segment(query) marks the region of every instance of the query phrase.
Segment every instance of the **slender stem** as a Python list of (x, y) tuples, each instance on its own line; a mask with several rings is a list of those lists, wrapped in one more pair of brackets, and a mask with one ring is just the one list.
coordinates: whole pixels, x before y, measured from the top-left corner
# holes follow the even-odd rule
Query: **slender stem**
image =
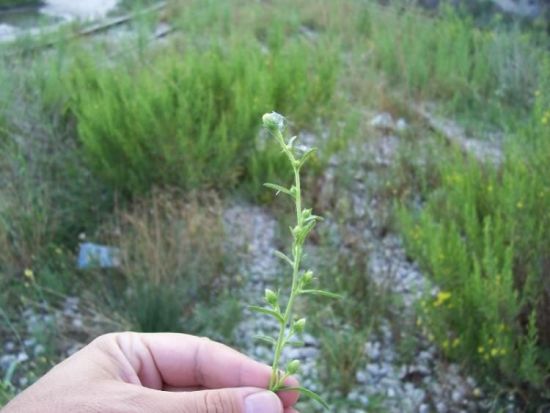
[[(294, 302), (298, 292), (299, 274), (302, 251), (302, 246), (295, 237), (293, 243), (293, 262), (292, 287), (290, 295), (284, 314), (275, 348), (275, 352), (270, 383), (270, 390), (275, 391), (284, 383), (280, 383), (279, 370), (279, 364), (282, 351), (285, 345), (287, 327), (292, 320), (292, 311)], [(282, 135), (279, 131), (277, 138), (293, 167), (295, 178), (295, 200), (297, 223), (298, 228), (302, 227), (303, 220), (301, 206), (301, 190), (300, 173), (299, 169), (296, 165), (296, 161), (292, 153), (284, 142)]]

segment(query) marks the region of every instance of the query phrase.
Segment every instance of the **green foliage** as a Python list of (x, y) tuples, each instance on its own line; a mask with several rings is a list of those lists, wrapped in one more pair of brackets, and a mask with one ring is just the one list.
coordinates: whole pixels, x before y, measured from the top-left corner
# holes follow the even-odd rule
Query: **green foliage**
[(469, 362), (472, 367), (490, 377), (539, 391), (545, 388), (544, 375), (550, 366), (550, 361), (546, 355), (550, 346), (550, 319), (546, 315), (550, 296), (547, 289), (550, 239), (547, 229), (550, 224), (550, 190), (547, 167), (548, 163), (550, 129), (539, 114), (544, 113), (548, 98), (540, 93), (530, 126), (507, 147), (507, 157), (501, 166), (480, 165), (477, 161), (458, 152), (440, 158), (431, 175), (438, 176), (439, 184), (428, 196), (426, 203), (420, 212), (402, 209), (399, 213), (401, 227), (406, 238), (409, 251), (434, 278), (441, 291), (434, 297), (427, 297), (421, 304), (419, 324), (426, 327), (433, 338), (448, 356)]
[(79, 160), (77, 149), (58, 122), (47, 117), (36, 95), (38, 91), (30, 92), (30, 85), (37, 79), (32, 75), (17, 77), (13, 74), (6, 74), (6, 81), (11, 83), (4, 99), (0, 98), (1, 115), (10, 116), (4, 129), (5, 135), (0, 141), (0, 172), (3, 184), (0, 188), (0, 272), (9, 277), (40, 265), (46, 265), (50, 255), (58, 258), (53, 252), (69, 241), (74, 241), (79, 233), (92, 227), (110, 199), (102, 193), (101, 187)]
[(368, 329), (358, 329), (342, 327), (341, 323), (335, 323), (334, 326), (338, 325), (338, 335), (326, 329), (321, 329), (320, 338), (320, 360), (319, 364), (318, 362), (321, 379), (326, 389), (337, 391), (342, 397), (346, 397), (357, 383), (356, 375), (359, 369), (363, 368), (366, 361), (365, 348), (365, 344), (368, 340), (369, 333)]
[(235, 39), (228, 42), (186, 49), (184, 55), (176, 46), (164, 51), (151, 62), (131, 60), (117, 65), (116, 69), (98, 64), (91, 55), (75, 64), (70, 74), (71, 109), (76, 116), (82, 149), (93, 170), (115, 189), (131, 194), (141, 194), (156, 186), (175, 186), (186, 189), (201, 187), (225, 188), (247, 179), (279, 178), (286, 175), (277, 173), (280, 162), (273, 147), (258, 142), (257, 119), (267, 107), (291, 111), (307, 121), (313, 120), (321, 107), (328, 103), (333, 92), (337, 65), (334, 58), (326, 57), (325, 48), (296, 41), (280, 50), (263, 53), (258, 43)]
[(373, 16), (368, 38), (374, 55), (375, 67), (382, 70), (391, 81), (404, 85), (409, 94), (415, 97), (440, 99), (445, 102), (444, 107), (456, 112), (481, 115), (487, 120), (506, 124), (511, 111), (522, 113), (531, 106), (531, 99), (541, 68), (539, 63), (543, 50), (538, 48), (528, 34), (516, 29), (506, 31), (481, 29), (469, 18), (461, 16), (450, 9), (446, 10), (437, 18), (429, 18), (412, 8), (399, 13), (392, 7), (382, 10), (375, 6), (365, 6)]

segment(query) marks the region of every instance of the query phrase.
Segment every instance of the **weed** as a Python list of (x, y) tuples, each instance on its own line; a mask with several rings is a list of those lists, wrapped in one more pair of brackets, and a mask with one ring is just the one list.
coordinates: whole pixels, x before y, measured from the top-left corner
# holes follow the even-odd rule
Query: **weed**
[(346, 397), (357, 383), (356, 373), (366, 364), (365, 346), (370, 332), (368, 328), (358, 329), (348, 326), (342, 326), (339, 318), (333, 325), (333, 327), (338, 326), (338, 334), (335, 334), (325, 328), (321, 329), (320, 340), (320, 357), (319, 370), (324, 387), (330, 390), (336, 390), (341, 397)]
[[(300, 365), (299, 360), (294, 360), (289, 363), (284, 371), (279, 370), (280, 357), (285, 346), (304, 331), (306, 318), (295, 319), (293, 310), (296, 298), (302, 295), (316, 295), (334, 298), (339, 298), (335, 294), (325, 291), (311, 288), (314, 276), (311, 270), (303, 272), (301, 268), (304, 244), (309, 234), (321, 218), (313, 214), (311, 209), (302, 209), (302, 194), (300, 172), (305, 163), (316, 152), (314, 148), (306, 149), (303, 153), (294, 146), (296, 136), (286, 142), (283, 136), (285, 128), (285, 118), (279, 114), (274, 112), (263, 116), (263, 122), (265, 127), (273, 136), (288, 160), (294, 175), (294, 184), (289, 188), (270, 183), (264, 184), (268, 187), (291, 198), (295, 203), (296, 222), (295, 226), (290, 228), (293, 240), (291, 251), (291, 258), (277, 250), (276, 255), (286, 264), (292, 268), (292, 283), (286, 306), (282, 302), (280, 294), (266, 288), (265, 297), (266, 307), (250, 306), (251, 309), (260, 313), (271, 315), (279, 322), (280, 330), (277, 339), (265, 338), (273, 346), (274, 354), (271, 378), (269, 388), (275, 392), (283, 390), (294, 390), (314, 399), (327, 408), (329, 407), (316, 393), (302, 387), (288, 388), (285, 384), (285, 380), (290, 376), (298, 372)], [(280, 305), (284, 305), (283, 310)]]

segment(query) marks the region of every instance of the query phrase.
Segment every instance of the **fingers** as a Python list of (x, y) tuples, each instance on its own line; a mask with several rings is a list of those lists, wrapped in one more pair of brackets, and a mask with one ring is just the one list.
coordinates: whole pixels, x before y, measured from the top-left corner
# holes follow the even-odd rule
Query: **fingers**
[(235, 388), (179, 393), (173, 393), (144, 389), (139, 402), (144, 413), (210, 413), (214, 412), (225, 413), (296, 413), (292, 410), (284, 410), (282, 403), (278, 396), (273, 393), (263, 389), (251, 388)]
[[(122, 352), (143, 385), (157, 390), (166, 387), (183, 388), (197, 386), (213, 389), (245, 387), (268, 388), (272, 368), (253, 360), (226, 346), (203, 338), (181, 334), (149, 334), (121, 333), (112, 336), (117, 346)], [(283, 392), (278, 395), (286, 408), (296, 403), (299, 395), (295, 392)], [(295, 379), (289, 378), (288, 385), (293, 387), (299, 385)]]

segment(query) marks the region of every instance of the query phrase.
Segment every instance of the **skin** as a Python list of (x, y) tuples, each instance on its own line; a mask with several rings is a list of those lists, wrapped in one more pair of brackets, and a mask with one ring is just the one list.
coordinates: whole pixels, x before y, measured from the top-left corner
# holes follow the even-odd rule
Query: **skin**
[[(6, 413), (171, 413), (298, 413), (292, 407), (298, 399), (297, 393), (289, 392), (276, 395), (265, 390), (269, 384), (271, 369), (221, 344), (202, 338), (180, 334), (159, 334), (115, 333), (99, 337), (83, 349), (53, 368), (50, 372), (9, 403), (1, 412)], [(287, 386), (298, 386), (297, 381), (291, 378)]]

